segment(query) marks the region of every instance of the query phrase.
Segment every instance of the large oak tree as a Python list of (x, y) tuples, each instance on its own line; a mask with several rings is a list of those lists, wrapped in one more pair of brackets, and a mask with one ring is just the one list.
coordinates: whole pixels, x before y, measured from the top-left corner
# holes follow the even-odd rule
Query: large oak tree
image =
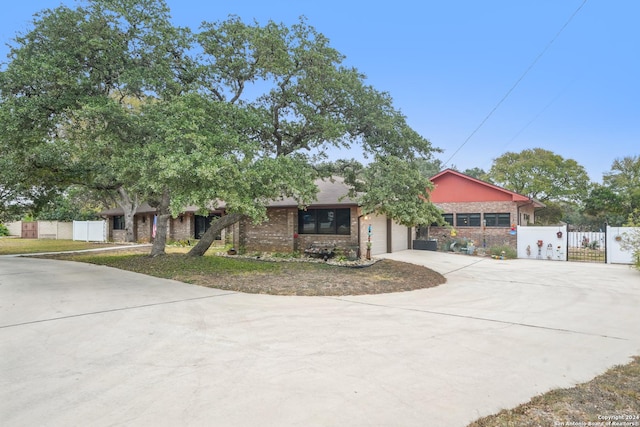
[[(324, 157), (329, 147), (361, 147), (385, 173), (365, 204), (407, 224), (424, 218), (433, 207), (420, 197), (414, 181), (398, 187), (398, 181), (415, 177), (406, 174), (411, 160), (430, 157), (432, 145), (408, 126), (404, 116), (394, 107), (390, 96), (367, 85), (364, 76), (354, 68), (343, 66), (344, 56), (330, 46), (328, 39), (303, 20), (290, 27), (275, 22), (246, 24), (237, 17), (204, 25), (196, 32), (171, 25), (168, 6), (161, 0), (92, 0), (75, 9), (63, 7), (45, 11), (35, 17), (32, 30), (16, 38), (6, 69), (0, 75), (0, 106), (4, 118), (1, 147), (19, 155), (16, 160), (64, 184), (74, 183), (146, 198), (159, 210), (158, 235), (151, 254), (163, 254), (168, 218), (190, 203), (207, 210), (222, 199), (228, 214), (214, 224), (190, 254), (203, 255), (219, 229), (246, 217), (258, 221), (265, 219), (267, 201), (280, 197), (294, 196), (302, 206), (311, 203), (317, 191), (313, 181), (318, 175), (312, 164)], [(372, 200), (392, 195), (397, 207), (406, 201), (414, 205), (407, 212), (385, 208), (385, 200)], [(135, 197), (128, 197), (130, 218), (134, 211)]]
[(590, 181), (585, 169), (573, 159), (566, 159), (561, 156), (550, 151), (539, 148), (526, 149), (518, 153), (508, 152), (495, 159), (487, 175), (491, 182), (516, 192), (544, 202), (553, 201), (557, 202), (564, 201), (576, 202), (580, 201), (586, 196)]

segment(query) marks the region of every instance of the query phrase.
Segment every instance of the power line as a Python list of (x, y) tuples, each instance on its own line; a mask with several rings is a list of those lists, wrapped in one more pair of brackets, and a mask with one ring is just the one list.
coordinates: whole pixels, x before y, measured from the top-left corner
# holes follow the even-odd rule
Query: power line
[[(549, 102), (528, 122), (506, 143), (502, 146), (501, 150), (504, 150), (515, 140), (534, 122), (552, 105), (558, 100), (573, 82), (575, 79), (568, 84)], [(489, 161), (486, 161), (483, 165), (484, 168), (490, 168)]]
[(448, 159), (444, 162), (444, 166), (446, 166), (477, 132), (508, 97), (524, 78), (546, 52), (569, 24), (585, 4), (586, 4), (587, 0), (583, 0), (583, 1), (565, 23), (541, 52), (533, 61), (507, 92), (481, 122)]

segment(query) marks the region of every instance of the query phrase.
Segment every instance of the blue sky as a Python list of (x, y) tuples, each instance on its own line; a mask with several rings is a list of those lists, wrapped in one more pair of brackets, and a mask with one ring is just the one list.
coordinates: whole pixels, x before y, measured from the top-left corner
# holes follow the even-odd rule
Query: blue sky
[[(276, 0), (269, 1), (167, 0), (176, 24), (196, 29), (202, 21), (218, 21), (233, 13), (247, 21), (295, 23), (300, 15), (306, 16), (309, 23), (331, 40), (331, 45), (347, 56), (346, 63), (366, 74), (368, 83), (392, 95), (396, 107), (405, 114), (410, 125), (444, 152), (436, 156), (461, 170), (478, 166), (488, 171), (493, 160), (505, 152), (540, 147), (575, 160), (586, 168), (592, 180), (599, 181), (615, 159), (640, 154), (640, 27), (637, 22), (640, 11), (640, 2), (633, 0), (487, 0), (414, 1), (398, 0), (392, 2)], [(0, 56), (4, 62), (8, 50), (4, 45), (18, 32), (27, 29), (32, 15), (43, 8), (77, 4), (72, 0), (23, 0), (4, 4), (0, 22)], [(537, 58), (537, 62), (480, 128), (473, 133)], [(338, 154), (343, 158), (361, 157), (357, 150)], [(570, 23), (558, 33), (579, 8)]]

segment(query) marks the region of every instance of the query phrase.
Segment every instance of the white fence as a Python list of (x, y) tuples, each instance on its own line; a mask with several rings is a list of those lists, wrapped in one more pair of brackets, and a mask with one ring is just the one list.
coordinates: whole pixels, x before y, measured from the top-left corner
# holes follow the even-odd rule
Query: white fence
[(613, 227), (607, 226), (607, 237), (606, 241), (607, 251), (607, 263), (622, 264), (634, 264), (634, 259), (632, 251), (622, 249), (621, 244), (621, 240), (625, 235), (634, 234), (640, 234), (640, 228), (626, 227)]
[(106, 242), (107, 238), (106, 233), (106, 221), (73, 221), (73, 240), (99, 242)]
[[(607, 232), (567, 232), (567, 226), (518, 226), (517, 231), (517, 258), (532, 259), (567, 261), (567, 253), (573, 254), (571, 260), (588, 261), (595, 252), (600, 253), (593, 261), (604, 262), (606, 249), (606, 262), (617, 264), (634, 264), (633, 252), (626, 250), (622, 250), (621, 241), (624, 235), (635, 234), (640, 235), (640, 228), (624, 227), (613, 227), (607, 226)], [(581, 259), (581, 251), (590, 253), (583, 254)]]
[(567, 228), (565, 224), (564, 226), (536, 227), (517, 226), (517, 254), (518, 258), (551, 260), (562, 261), (566, 261), (567, 245)]

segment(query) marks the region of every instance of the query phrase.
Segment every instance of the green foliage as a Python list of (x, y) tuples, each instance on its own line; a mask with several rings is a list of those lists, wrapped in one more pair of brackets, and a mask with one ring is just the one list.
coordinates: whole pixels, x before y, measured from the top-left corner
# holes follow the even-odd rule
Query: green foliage
[(92, 220), (99, 219), (98, 213), (100, 208), (87, 199), (82, 188), (75, 187), (71, 187), (66, 193), (60, 194), (48, 201), (49, 202), (35, 213), (37, 220), (60, 221), (87, 220)]
[(495, 184), (516, 192), (544, 202), (551, 201), (571, 201), (578, 202), (586, 196), (589, 183), (589, 178), (584, 168), (572, 159), (566, 159), (550, 151), (538, 148), (524, 150), (519, 153), (508, 152), (495, 159), (491, 168), (487, 175), (490, 180)]
[(482, 180), (487, 180), (487, 172), (482, 169), (482, 168), (475, 167), (473, 168), (467, 169), (462, 172), (466, 175)]
[(535, 216), (535, 223), (538, 225), (551, 225), (558, 224), (563, 218), (564, 214), (563, 205), (558, 202), (551, 202), (547, 201), (545, 204), (545, 208), (536, 211)]
[(621, 206), (627, 215), (631, 214), (636, 209), (640, 209), (640, 156), (636, 155), (614, 160), (610, 172), (604, 174), (603, 179), (603, 184), (619, 197)]
[(500, 257), (504, 256), (505, 259), (517, 259), (517, 253), (515, 249), (510, 246), (502, 245), (504, 246), (494, 246), (489, 249), (491, 255), (496, 257)]
[(445, 167), (441, 160), (437, 159), (417, 159), (415, 162), (415, 166), (422, 176), (429, 178), (437, 174), (442, 171)]
[(7, 236), (9, 235), (9, 231), (7, 227), (4, 224), (0, 223), (0, 236)]
[[(370, 175), (366, 181), (389, 188), (375, 192), (364, 201), (370, 206), (404, 223), (429, 217), (428, 203), (415, 200), (425, 187), (416, 193), (413, 201), (392, 206), (385, 198), (397, 190), (395, 198), (405, 198), (418, 184), (401, 163), (430, 155), (435, 148), (409, 126), (389, 95), (366, 85), (362, 73), (343, 64), (344, 56), (330, 46), (328, 39), (303, 20), (289, 27), (271, 21), (264, 25), (246, 24), (236, 17), (214, 23), (204, 23), (198, 33), (171, 25), (169, 10), (164, 0), (89, 0), (74, 9), (63, 6), (37, 14), (30, 31), (15, 38), (6, 69), (0, 72), (0, 151), (9, 154), (7, 168), (16, 171), (12, 176), (1, 176), (0, 189), (11, 189), (8, 201), (31, 189), (46, 185), (60, 191), (75, 183), (96, 191), (122, 194), (123, 190), (151, 203), (163, 218), (176, 214), (188, 204), (205, 209), (223, 199), (227, 212), (259, 222), (266, 218), (266, 203), (282, 197), (294, 197), (302, 207), (311, 203), (317, 192), (314, 181), (318, 174), (311, 164), (325, 157), (328, 147), (350, 147), (357, 142), (367, 154), (390, 164), (373, 166), (391, 179), (410, 179), (404, 189)], [(163, 253), (165, 230), (159, 226), (153, 254)], [(245, 92), (249, 85), (262, 92)]]
[(594, 184), (591, 188), (589, 194), (584, 203), (584, 213), (590, 217), (595, 218), (601, 223), (606, 222), (613, 226), (620, 226), (634, 210), (640, 208), (640, 156), (629, 156), (614, 161), (609, 172), (604, 174), (602, 184)]
[(443, 223), (442, 213), (436, 206), (429, 202), (429, 190), (433, 189), (433, 184), (415, 168), (412, 162), (408, 162), (393, 156), (379, 156), (365, 168), (354, 189), (362, 191), (359, 195), (355, 193), (364, 213), (375, 213), (387, 216), (399, 223), (410, 227), (421, 224)]

